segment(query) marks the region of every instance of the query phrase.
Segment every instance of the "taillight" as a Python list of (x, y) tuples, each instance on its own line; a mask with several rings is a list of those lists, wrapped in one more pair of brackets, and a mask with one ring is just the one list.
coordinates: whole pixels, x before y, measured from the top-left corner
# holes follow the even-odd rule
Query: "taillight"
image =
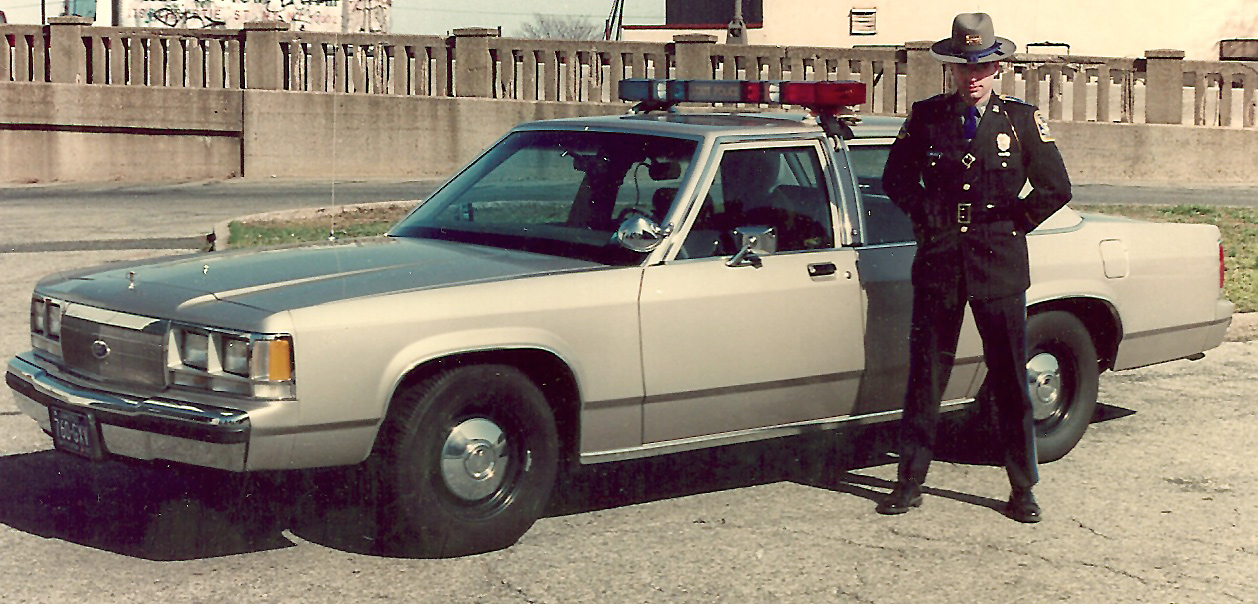
[(1220, 241), (1219, 248), (1219, 288), (1222, 290), (1225, 284), (1225, 256), (1222, 243)]

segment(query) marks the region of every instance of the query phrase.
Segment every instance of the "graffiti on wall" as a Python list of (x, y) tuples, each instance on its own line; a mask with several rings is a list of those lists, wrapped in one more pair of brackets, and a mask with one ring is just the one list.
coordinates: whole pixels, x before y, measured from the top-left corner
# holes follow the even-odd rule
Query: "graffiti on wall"
[(300, 31), (351, 32), (363, 31), (388, 33), (391, 0), (121, 0), (120, 25), (127, 26), (169, 27), (199, 29), (229, 28), (236, 29), (251, 21), (281, 21), (291, 24), (291, 29)]
[(346, 32), (391, 32), (390, 15), (393, 0), (347, 0), (347, 15)]

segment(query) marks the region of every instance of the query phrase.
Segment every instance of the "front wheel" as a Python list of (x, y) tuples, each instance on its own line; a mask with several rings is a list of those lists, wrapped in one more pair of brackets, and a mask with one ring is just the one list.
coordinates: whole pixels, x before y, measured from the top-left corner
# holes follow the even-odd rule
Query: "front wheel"
[(1098, 395), (1099, 364), (1095, 347), (1084, 324), (1072, 314), (1061, 311), (1050, 311), (1030, 316), (1027, 325), (1028, 359), (1027, 366), (1028, 389), (1033, 410), (1037, 440), (1038, 461), (1042, 463), (1056, 460), (1066, 455), (1079, 441), (1092, 420)]
[(558, 464), (558, 440), (552, 411), (540, 389), (518, 369), (504, 365), (477, 365), (443, 371), (400, 393), (383, 428), (375, 460), (377, 477), (381, 482), (381, 522), (386, 528), (389, 547), (409, 555), (425, 557), (451, 557), (500, 549), (515, 543), (544, 511), (554, 485)]

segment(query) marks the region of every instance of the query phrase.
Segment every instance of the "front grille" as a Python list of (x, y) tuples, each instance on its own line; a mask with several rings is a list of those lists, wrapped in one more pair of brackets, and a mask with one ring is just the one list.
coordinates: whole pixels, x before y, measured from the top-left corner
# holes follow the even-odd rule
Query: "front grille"
[(61, 335), (62, 355), (68, 370), (86, 377), (118, 385), (165, 388), (166, 384), (165, 342), (167, 327), (166, 321), (78, 305), (69, 305), (63, 318)]

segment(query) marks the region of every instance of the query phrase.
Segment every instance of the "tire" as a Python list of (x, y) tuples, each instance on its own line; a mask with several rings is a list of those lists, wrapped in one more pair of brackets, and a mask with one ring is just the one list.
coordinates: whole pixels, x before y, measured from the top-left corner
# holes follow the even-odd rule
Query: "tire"
[(1094, 344), (1084, 324), (1071, 313), (1060, 311), (1050, 311), (1030, 316), (1027, 326), (1028, 358), (1028, 386), (1035, 423), (1038, 462), (1044, 463), (1057, 460), (1066, 455), (1080, 440), (1093, 418), (1098, 392), (1099, 364)]
[(459, 556), (505, 548), (515, 543), (544, 511), (553, 489), (558, 465), (558, 440), (552, 410), (538, 387), (518, 369), (504, 365), (475, 365), (446, 370), (400, 393), (383, 428), (372, 474), (380, 481), (379, 522), (387, 549), (405, 555), (430, 558)]

